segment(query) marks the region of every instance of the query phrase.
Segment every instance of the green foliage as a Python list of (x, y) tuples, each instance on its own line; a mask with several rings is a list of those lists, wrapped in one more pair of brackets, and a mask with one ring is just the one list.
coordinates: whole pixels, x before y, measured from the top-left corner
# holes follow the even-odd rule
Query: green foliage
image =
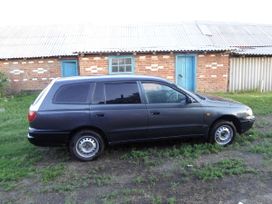
[(8, 82), (8, 79), (4, 73), (0, 72), (0, 97), (3, 97), (5, 93), (6, 90), (5, 90), (7, 86)]

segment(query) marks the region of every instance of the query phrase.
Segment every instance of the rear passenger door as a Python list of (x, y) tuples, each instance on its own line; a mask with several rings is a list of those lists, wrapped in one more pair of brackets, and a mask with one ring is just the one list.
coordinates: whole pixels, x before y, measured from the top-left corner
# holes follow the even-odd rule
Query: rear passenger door
[(138, 140), (145, 139), (147, 135), (147, 131), (148, 115), (146, 105), (142, 102), (139, 89), (139, 84), (135, 81), (131, 82), (117, 82), (97, 83), (92, 105), (91, 106), (91, 121), (97, 126), (104, 130), (108, 138), (110, 143), (123, 142), (121, 141)]

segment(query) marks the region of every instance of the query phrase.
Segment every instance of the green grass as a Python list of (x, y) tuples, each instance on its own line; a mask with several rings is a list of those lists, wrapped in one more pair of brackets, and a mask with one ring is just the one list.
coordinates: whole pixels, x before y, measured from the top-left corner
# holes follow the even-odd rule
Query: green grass
[(224, 148), (220, 147), (222, 146), (205, 143), (206, 144), (182, 144), (164, 148), (154, 148), (138, 149), (133, 149), (130, 151), (121, 156), (121, 159), (133, 161), (143, 161), (144, 163), (148, 163), (147, 161), (153, 160), (151, 159), (153, 158), (163, 158), (161, 159), (170, 158), (189, 158), (195, 159), (199, 157), (200, 155), (205, 154), (218, 153)]
[(222, 160), (213, 164), (208, 164), (201, 167), (197, 169), (195, 169), (194, 174), (196, 177), (202, 180), (210, 180), (215, 179), (222, 178), (227, 175), (239, 175), (247, 173), (252, 173), (256, 172), (252, 169), (247, 167), (244, 162), (243, 160), (235, 159), (225, 159), (223, 160)]
[(18, 96), (10, 98), (0, 98), (0, 107), (6, 111), (0, 113), (0, 187), (7, 189), (11, 186), (15, 187), (15, 182), (22, 178), (30, 175), (35, 173), (35, 169), (33, 166), (41, 157), (38, 149), (28, 143), (27, 138), (27, 128), (28, 124), (26, 118), (29, 106), (36, 96), (37, 95), (25, 95), (23, 96)]
[(261, 141), (261, 142), (257, 144), (253, 144), (250, 148), (250, 152), (254, 153), (263, 154), (267, 159), (271, 159), (272, 155), (272, 138), (266, 138)]
[(64, 170), (64, 165), (62, 164), (56, 164), (58, 165), (49, 166), (41, 169), (42, 181), (46, 183), (54, 180), (58, 177), (63, 174)]
[(243, 93), (220, 93), (214, 94), (225, 98), (230, 98), (230, 99), (238, 101), (243, 103), (249, 106), (253, 109), (254, 114), (261, 115), (271, 114), (272, 112), (271, 103), (272, 105), (272, 92), (267, 93), (251, 92), (247, 92)]

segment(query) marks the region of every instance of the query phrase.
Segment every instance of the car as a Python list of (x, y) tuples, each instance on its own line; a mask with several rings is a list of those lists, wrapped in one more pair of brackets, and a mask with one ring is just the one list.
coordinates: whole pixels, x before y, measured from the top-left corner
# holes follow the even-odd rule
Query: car
[(251, 128), (255, 120), (251, 108), (238, 102), (210, 96), (205, 96), (187, 91), (173, 83), (158, 77), (130, 75), (114, 76), (107, 76), (71, 77), (55, 79), (41, 92), (29, 109), (28, 118), (29, 123), (28, 140), (33, 144), (39, 146), (52, 146), (67, 145), (73, 157), (82, 161), (88, 161), (97, 158), (104, 150), (106, 146), (120, 143), (137, 142), (179, 138), (188, 136), (201, 137), (210, 142), (223, 146), (231, 144), (237, 133), (243, 133)]

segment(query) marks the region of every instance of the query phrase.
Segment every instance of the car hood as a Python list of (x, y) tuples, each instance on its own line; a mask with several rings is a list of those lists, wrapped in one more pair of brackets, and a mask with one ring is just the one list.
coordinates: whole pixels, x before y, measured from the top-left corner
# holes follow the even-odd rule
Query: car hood
[(204, 100), (206, 104), (209, 104), (215, 106), (224, 106), (228, 107), (232, 106), (231, 107), (235, 106), (238, 107), (245, 106), (245, 105), (239, 102), (229, 99), (223, 98), (218, 96), (214, 96), (207, 95), (203, 96), (207, 99)]

